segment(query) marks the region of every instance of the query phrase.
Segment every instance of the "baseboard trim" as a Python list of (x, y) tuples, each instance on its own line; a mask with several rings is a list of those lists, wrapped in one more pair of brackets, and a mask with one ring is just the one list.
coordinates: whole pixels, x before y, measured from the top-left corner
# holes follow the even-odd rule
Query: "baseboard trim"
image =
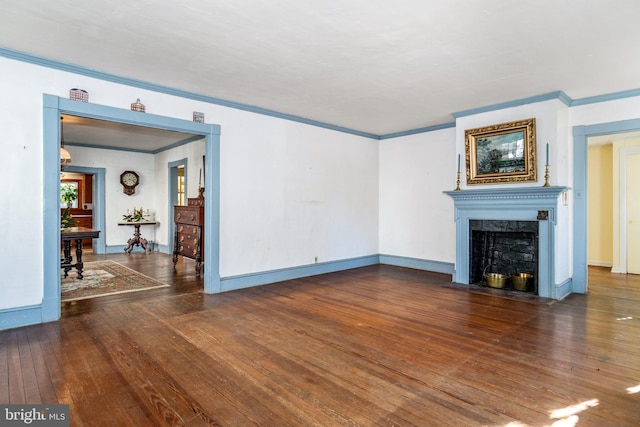
[(605, 267), (613, 267), (613, 264), (608, 262), (592, 261), (588, 261), (587, 264), (588, 266)]
[[(283, 281), (374, 265), (383, 264), (417, 269), (447, 274), (453, 274), (455, 264), (451, 263), (396, 256), (375, 254), (367, 256), (300, 266), (269, 271), (226, 277), (221, 278), (221, 291), (227, 291), (269, 284)], [(46, 314), (42, 304), (5, 309), (0, 309), (0, 330), (9, 329), (57, 320)], [(124, 251), (124, 245), (106, 246), (106, 253), (120, 253)], [(168, 246), (158, 246), (159, 251), (168, 250)]]
[(396, 266), (405, 267), (453, 275), (455, 268), (454, 263), (451, 263), (421, 259), (382, 254), (379, 255), (380, 264), (384, 264)]
[[(161, 245), (155, 242), (150, 242), (148, 247), (151, 252), (171, 253), (168, 245)], [(111, 254), (124, 253), (124, 249), (129, 245), (123, 244), (118, 245), (114, 245), (106, 246), (104, 253)], [(141, 246), (135, 245), (132, 249), (132, 253), (144, 252), (144, 250)]]
[(560, 300), (564, 299), (567, 296), (573, 292), (573, 280), (574, 279), (570, 278), (559, 284), (556, 284), (555, 289), (555, 299)]
[(262, 272), (231, 276), (221, 278), (221, 292), (268, 284), (305, 277), (334, 272), (355, 268), (379, 264), (379, 255), (368, 256), (314, 264)]
[(42, 310), (42, 305), (33, 305), (31, 306), (27, 306), (5, 309), (0, 310), (0, 330), (12, 329), (14, 328), (36, 324), (43, 323)]

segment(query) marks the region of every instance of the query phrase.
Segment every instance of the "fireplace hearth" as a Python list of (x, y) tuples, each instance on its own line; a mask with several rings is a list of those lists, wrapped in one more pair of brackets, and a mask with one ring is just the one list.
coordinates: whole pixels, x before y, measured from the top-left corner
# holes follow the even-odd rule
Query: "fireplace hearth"
[[(469, 284), (485, 284), (485, 273), (496, 273), (509, 275), (524, 273), (531, 274), (534, 282), (529, 290), (537, 295), (538, 249), (538, 221), (487, 220), (469, 220), (470, 251)], [(512, 284), (507, 281), (507, 289), (512, 288)]]
[[(456, 261), (453, 282), (461, 284), (470, 285), (481, 282), (484, 271), (511, 275), (515, 273), (533, 274), (533, 291), (539, 297), (562, 299), (571, 292), (571, 281), (564, 278), (566, 272), (562, 272), (561, 282), (556, 282), (556, 273), (560, 262), (567, 263), (567, 250), (557, 250), (563, 245), (556, 240), (559, 233), (566, 242), (565, 230), (558, 227), (560, 218), (566, 222), (567, 208), (560, 196), (569, 188), (556, 186), (546, 187), (522, 187), (467, 189), (443, 192), (453, 199), (456, 228)], [(472, 249), (477, 241), (481, 242), (477, 248)]]

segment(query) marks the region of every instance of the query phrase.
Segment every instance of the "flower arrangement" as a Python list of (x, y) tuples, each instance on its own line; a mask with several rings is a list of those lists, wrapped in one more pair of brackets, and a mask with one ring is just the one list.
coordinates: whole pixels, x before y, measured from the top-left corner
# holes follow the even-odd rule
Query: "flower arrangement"
[(67, 207), (64, 211), (61, 217), (61, 229), (65, 229), (71, 227), (73, 227), (77, 225), (77, 221), (73, 218), (70, 212), (70, 207)]
[(134, 207), (133, 209), (133, 213), (131, 213), (127, 209), (127, 214), (123, 215), (123, 221), (130, 222), (139, 222), (147, 220), (144, 218), (149, 216), (149, 211), (147, 208), (146, 214), (144, 211), (142, 207), (138, 209)]

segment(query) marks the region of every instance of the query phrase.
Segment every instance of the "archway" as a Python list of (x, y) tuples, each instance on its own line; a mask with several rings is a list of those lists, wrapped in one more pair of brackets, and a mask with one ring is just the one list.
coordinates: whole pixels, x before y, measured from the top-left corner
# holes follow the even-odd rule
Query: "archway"
[(573, 149), (574, 165), (574, 211), (573, 234), (573, 292), (580, 293), (586, 293), (588, 288), (587, 241), (587, 160), (588, 138), (593, 136), (634, 131), (640, 130), (640, 119), (629, 120), (589, 125), (574, 126), (573, 131), (574, 145)]
[(44, 202), (43, 225), (43, 274), (44, 292), (42, 306), (42, 322), (52, 321), (60, 318), (60, 267), (59, 263), (60, 233), (59, 210), (59, 156), (60, 114), (67, 114), (115, 122), (195, 134), (205, 138), (205, 155), (208, 172), (204, 184), (208, 194), (205, 200), (205, 220), (207, 224), (207, 238), (205, 242), (205, 257), (204, 290), (208, 293), (221, 292), (219, 269), (219, 216), (220, 127), (216, 125), (193, 122), (162, 116), (137, 112), (94, 104), (75, 101), (45, 94), (43, 100), (43, 198)]

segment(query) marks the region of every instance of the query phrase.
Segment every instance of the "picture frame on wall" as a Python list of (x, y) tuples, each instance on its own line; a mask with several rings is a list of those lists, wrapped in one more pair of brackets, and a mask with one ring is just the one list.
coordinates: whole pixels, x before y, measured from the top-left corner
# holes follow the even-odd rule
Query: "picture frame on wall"
[(537, 181), (536, 149), (536, 122), (534, 117), (528, 119), (465, 130), (466, 172), (466, 180), (468, 185)]

